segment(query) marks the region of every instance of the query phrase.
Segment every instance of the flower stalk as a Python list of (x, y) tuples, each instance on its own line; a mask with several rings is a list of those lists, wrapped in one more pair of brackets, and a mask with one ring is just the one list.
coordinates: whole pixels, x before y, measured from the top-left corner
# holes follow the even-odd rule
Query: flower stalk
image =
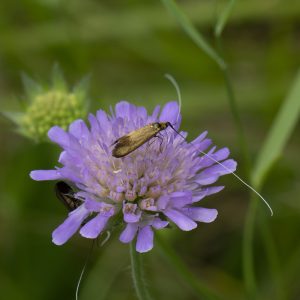
[(141, 300), (150, 300), (152, 299), (148, 291), (145, 280), (144, 270), (142, 260), (142, 254), (140, 254), (135, 250), (135, 246), (134, 242), (130, 242), (130, 253), (131, 269), (133, 282), (135, 291), (138, 299)]

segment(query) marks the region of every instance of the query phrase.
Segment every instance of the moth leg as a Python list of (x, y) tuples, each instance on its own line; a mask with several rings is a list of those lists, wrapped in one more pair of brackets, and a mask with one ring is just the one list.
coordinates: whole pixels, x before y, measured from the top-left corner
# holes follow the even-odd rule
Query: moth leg
[(151, 141), (148, 142), (148, 146), (150, 147), (155, 141), (156, 140), (154, 139), (158, 137), (156, 135), (152, 137)]
[[(160, 144), (159, 147), (161, 153), (162, 151), (162, 145), (164, 140), (162, 136), (158, 133), (154, 136), (153, 135), (153, 139), (156, 138), (158, 138), (160, 140)], [(149, 143), (149, 146), (152, 145), (155, 140), (154, 139), (150, 145)]]
[(110, 146), (112, 146), (118, 143), (119, 141), (119, 139), (115, 140)]
[(164, 152), (163, 151), (163, 149), (162, 148), (164, 147), (162, 147), (163, 143), (164, 139), (159, 133), (155, 136), (160, 139), (160, 147), (159, 145), (160, 153)]

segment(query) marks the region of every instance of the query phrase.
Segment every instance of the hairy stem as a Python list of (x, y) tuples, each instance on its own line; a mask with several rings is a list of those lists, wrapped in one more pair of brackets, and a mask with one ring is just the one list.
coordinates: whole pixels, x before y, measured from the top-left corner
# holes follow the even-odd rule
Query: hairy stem
[(143, 267), (141, 254), (140, 254), (135, 250), (135, 246), (134, 242), (130, 242), (130, 251), (131, 269), (133, 282), (135, 291), (138, 299), (141, 300), (151, 300), (150, 294), (149, 293), (147, 289), (144, 277), (144, 271)]

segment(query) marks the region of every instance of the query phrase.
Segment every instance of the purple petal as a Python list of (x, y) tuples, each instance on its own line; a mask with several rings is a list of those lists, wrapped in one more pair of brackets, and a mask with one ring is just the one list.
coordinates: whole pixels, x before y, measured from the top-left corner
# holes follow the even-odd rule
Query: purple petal
[(229, 156), (230, 153), (228, 148), (223, 148), (211, 154), (208, 155), (210, 156), (204, 156), (202, 161), (201, 162), (201, 167), (208, 167), (216, 163), (215, 161), (221, 161), (225, 159)]
[(79, 177), (80, 174), (74, 170), (67, 167), (64, 167), (59, 170), (61, 177), (59, 178), (64, 178), (75, 183), (79, 183), (83, 180)]
[(96, 116), (99, 122), (100, 128), (104, 130), (105, 131), (110, 130), (111, 128), (111, 123), (108, 119), (108, 117), (106, 113), (102, 110), (98, 110), (96, 114)]
[(163, 210), (166, 208), (169, 203), (170, 199), (170, 197), (166, 195), (159, 197), (159, 199), (157, 201), (157, 205), (158, 209)]
[(138, 233), (136, 245), (136, 251), (142, 253), (150, 251), (153, 247), (153, 238), (154, 236), (153, 231), (151, 228), (151, 226), (146, 226), (142, 228), (141, 228)]
[(215, 155), (216, 160), (220, 161), (225, 159), (229, 156), (230, 152), (228, 148), (225, 147), (225, 148), (220, 149), (214, 153), (214, 157)]
[(171, 197), (170, 202), (172, 207), (176, 208), (180, 208), (192, 203), (192, 195), (191, 191), (187, 191), (189, 192), (180, 192), (172, 193), (170, 197)]
[[(137, 113), (138, 117), (145, 121), (147, 120), (147, 110), (143, 107), (137, 107)], [(146, 124), (141, 125), (143, 126)]]
[(236, 169), (237, 164), (234, 160), (230, 159), (226, 160), (227, 161), (222, 162), (222, 165), (218, 164), (213, 165), (213, 166), (206, 169), (199, 174), (195, 177), (195, 180), (198, 184), (205, 185), (214, 183), (220, 176), (234, 172)]
[(185, 231), (189, 231), (197, 227), (197, 223), (196, 223), (190, 218), (184, 214), (176, 210), (170, 209), (167, 210), (163, 213), (171, 220), (181, 229)]
[(154, 219), (151, 225), (156, 229), (160, 229), (166, 227), (169, 223), (168, 221), (164, 221), (157, 217), (157, 218)]
[(156, 122), (157, 120), (158, 115), (160, 110), (160, 106), (158, 104), (154, 109), (152, 114), (150, 118), (152, 122)]
[(68, 133), (67, 133), (61, 128), (57, 126), (53, 126), (48, 132), (48, 137), (54, 142), (58, 144), (63, 148), (64, 148), (68, 147), (69, 143), (69, 137)]
[(179, 126), (181, 117), (179, 113), (179, 107), (177, 102), (175, 101), (171, 102), (169, 102), (164, 106), (160, 115), (159, 120), (161, 122), (170, 122), (174, 127), (178, 128)]
[(199, 207), (191, 207), (183, 209), (184, 213), (192, 219), (199, 222), (203, 222), (208, 223), (213, 222), (216, 218), (218, 214), (218, 212), (216, 209), (212, 209)]
[(224, 189), (224, 186), (213, 186), (215, 187), (210, 187), (202, 188), (202, 190), (193, 194), (193, 197), (192, 202), (197, 202), (203, 199), (204, 197), (217, 193), (223, 189)]
[(83, 221), (89, 213), (89, 211), (85, 209), (83, 205), (71, 212), (66, 220), (58, 227), (53, 231), (52, 235), (52, 239), (53, 243), (57, 245), (61, 245), (65, 243), (78, 229), (81, 225)]
[[(103, 203), (101, 202), (95, 201), (89, 198), (85, 198), (85, 204), (84, 202), (86, 209), (90, 210), (88, 211), (96, 212), (100, 212), (101, 208), (103, 207)], [(78, 194), (80, 195), (81, 194), (77, 193)]]
[(99, 132), (99, 124), (97, 119), (94, 115), (90, 113), (88, 116), (88, 118), (90, 125), (91, 131), (96, 134)]
[(132, 109), (133, 105), (125, 101), (120, 101), (122, 102), (117, 103), (115, 107), (116, 117), (126, 118), (126, 117), (130, 119), (130, 114), (131, 116), (130, 110)]
[(62, 179), (62, 177), (59, 171), (55, 170), (36, 170), (30, 172), (30, 177), (34, 180), (38, 181), (49, 180), (53, 180)]
[(197, 151), (200, 153), (201, 153), (207, 149), (212, 143), (211, 139), (206, 139), (200, 142), (201, 143), (194, 145), (197, 147)]
[(137, 204), (129, 203), (123, 204), (123, 209), (124, 221), (127, 223), (134, 223), (138, 222), (140, 218), (142, 213), (140, 209), (138, 209)]
[(89, 134), (89, 130), (86, 125), (84, 121), (80, 119), (71, 123), (69, 127), (69, 132), (75, 137), (79, 140), (87, 141)]
[(214, 183), (218, 180), (219, 176), (217, 175), (206, 175), (208, 176), (201, 175), (200, 177), (195, 179), (195, 183), (196, 182), (201, 185), (208, 185)]
[(80, 233), (83, 237), (90, 238), (95, 238), (101, 233), (108, 221), (109, 217), (105, 216), (104, 216), (100, 213), (81, 228)]
[(204, 132), (200, 134), (197, 138), (192, 141), (191, 143), (195, 145), (202, 141), (207, 135), (208, 133), (208, 131), (204, 131)]
[(127, 223), (135, 223), (139, 221), (141, 216), (141, 211), (137, 214), (129, 214), (125, 213), (127, 214), (124, 213), (124, 221)]
[(119, 238), (120, 241), (124, 243), (128, 243), (132, 241), (134, 238), (138, 229), (138, 224), (136, 223), (128, 223), (126, 227), (121, 234)]

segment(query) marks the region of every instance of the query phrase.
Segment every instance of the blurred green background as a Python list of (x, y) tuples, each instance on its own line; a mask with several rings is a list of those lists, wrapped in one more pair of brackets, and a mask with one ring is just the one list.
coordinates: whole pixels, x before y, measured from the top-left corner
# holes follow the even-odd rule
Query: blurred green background
[[(183, 95), (182, 116), (182, 129), (189, 132), (189, 141), (206, 129), (217, 145), (230, 147), (233, 156), (239, 163), (238, 173), (245, 177), (245, 169), (227, 97), (222, 74), (216, 64), (193, 43), (179, 27), (176, 21), (159, 1), (33, 0), (5, 0), (0, 2), (0, 110), (20, 110), (19, 100), (24, 93), (20, 77), (21, 70), (41, 82), (48, 82), (53, 64), (59, 63), (69, 84), (74, 84), (86, 74), (91, 74), (90, 89), (91, 113), (100, 108), (106, 109), (123, 99), (151, 109), (157, 104), (163, 104), (176, 98), (175, 90), (164, 77), (164, 73), (171, 73), (178, 81)], [(60, 248), (51, 243), (51, 232), (66, 216), (65, 208), (56, 200), (51, 182), (36, 183), (27, 176), (31, 170), (52, 168), (56, 163), (60, 149), (52, 144), (36, 144), (16, 134), (11, 123), (1, 118), (0, 229), (0, 289), (2, 299), (23, 300), (74, 299), (76, 285), (90, 247), (91, 241), (76, 236)], [(290, 88), (300, 64), (300, 2), (295, 0), (237, 1), (223, 34), (224, 55), (230, 67), (230, 72), (252, 161), (256, 158), (279, 108)], [(254, 239), (254, 263), (257, 280), (259, 299), (300, 299), (299, 273), (300, 269), (300, 254), (299, 147), (299, 123), (278, 161), (274, 166), (262, 192), (275, 210), (272, 219), (264, 205), (259, 203), (258, 214), (269, 226), (275, 247), (269, 251), (259, 220), (256, 225)], [(166, 230), (163, 237), (199, 279), (225, 299), (245, 299), (242, 254), (243, 227), (249, 202), (249, 190), (231, 175), (219, 180), (227, 186), (224, 191), (205, 200), (204, 205), (219, 209), (219, 216), (213, 224), (202, 224), (191, 232), (182, 232), (178, 229)], [(105, 246), (94, 249), (82, 283), (80, 299), (135, 299), (129, 264), (128, 246), (121, 244), (114, 235)], [(155, 299), (199, 299), (191, 288), (183, 282), (161, 253), (158, 246), (144, 256), (149, 287)], [(213, 30), (217, 15), (227, 1), (191, 1), (177, 1), (200, 31), (215, 45)]]

